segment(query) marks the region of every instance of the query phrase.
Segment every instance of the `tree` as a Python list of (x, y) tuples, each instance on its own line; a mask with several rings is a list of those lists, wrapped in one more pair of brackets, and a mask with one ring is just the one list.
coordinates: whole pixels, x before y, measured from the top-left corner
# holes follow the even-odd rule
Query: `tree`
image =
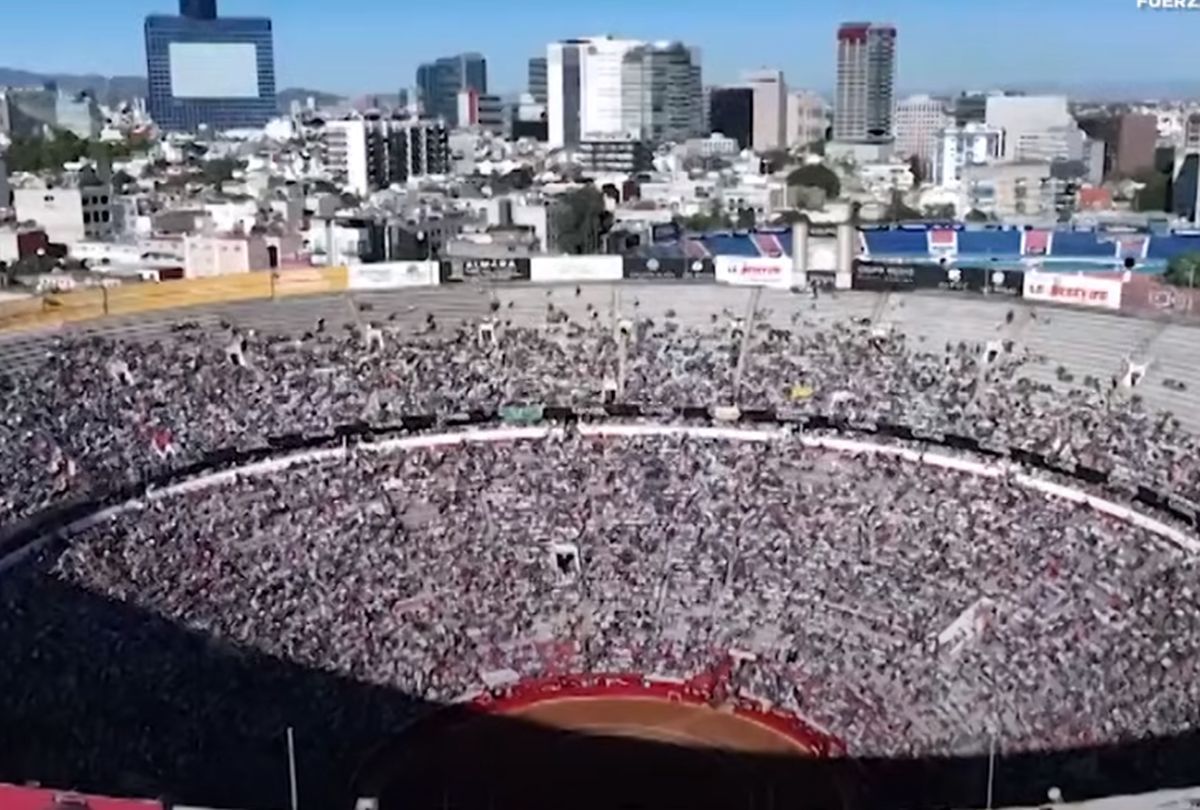
[(719, 201), (713, 200), (708, 212), (700, 213), (686, 217), (679, 217), (675, 218), (676, 223), (686, 230), (696, 232), (705, 232), (713, 230), (727, 230), (733, 227), (733, 223), (729, 216), (722, 209)]
[(973, 208), (965, 215), (964, 220), (967, 222), (973, 222), (977, 223), (990, 221), (991, 217), (978, 209)]
[(1165, 174), (1154, 171), (1150, 171), (1139, 175), (1137, 179), (1142, 185), (1135, 194), (1133, 204), (1134, 209), (1138, 211), (1165, 211), (1168, 207), (1168, 182)]
[(907, 162), (914, 180), (914, 187), (920, 187), (925, 181), (925, 177), (923, 167), (919, 158), (915, 155), (909, 157)]
[(772, 225), (777, 225), (790, 226), (806, 219), (806, 215), (794, 209), (787, 209), (777, 213), (772, 221)]
[(827, 199), (834, 199), (840, 195), (840, 182), (836, 174), (828, 168), (819, 164), (809, 164), (796, 169), (787, 175), (787, 185), (794, 187), (812, 187), (821, 189), (825, 192)]
[(924, 216), (929, 219), (942, 220), (953, 220), (956, 216), (956, 210), (954, 204), (941, 204), (937, 205), (930, 205), (924, 206)]
[(805, 146), (805, 151), (809, 154), (824, 157), (826, 153), (826, 142), (823, 140), (817, 140), (811, 142)]
[(559, 250), (571, 254), (585, 254), (599, 251), (601, 237), (611, 229), (613, 218), (606, 208), (602, 194), (591, 185), (565, 193), (559, 197), (554, 209), (554, 220)]
[(748, 229), (753, 228), (756, 224), (756, 216), (754, 210), (747, 208), (739, 209), (736, 221), (736, 227), (739, 229)]
[(206, 184), (215, 186), (232, 179), (235, 171), (243, 167), (238, 161), (228, 158), (220, 158), (204, 162), (201, 169), (202, 179)]
[(761, 156), (765, 174), (773, 174), (787, 166), (792, 162), (792, 156), (785, 150), (781, 149), (765, 150)]
[(1164, 278), (1168, 283), (1178, 286), (1193, 287), (1200, 283), (1200, 252), (1192, 252), (1178, 255), (1170, 259)]
[(904, 201), (903, 194), (899, 191), (893, 191), (890, 202), (887, 207), (885, 217), (892, 222), (896, 222), (904, 220), (913, 220), (922, 218), (920, 212), (907, 205)]

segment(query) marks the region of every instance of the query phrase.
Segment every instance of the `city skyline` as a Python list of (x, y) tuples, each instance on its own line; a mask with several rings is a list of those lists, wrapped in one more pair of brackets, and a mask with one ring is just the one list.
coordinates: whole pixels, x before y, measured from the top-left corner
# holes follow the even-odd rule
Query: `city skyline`
[[(332, 7), (317, 0), (294, 0), (284, 7), (270, 0), (222, 0), (222, 16), (271, 16), (275, 25), (279, 88), (296, 86), (348, 95), (393, 91), (412, 84), (417, 65), (448, 53), (479, 51), (488, 61), (494, 92), (512, 93), (524, 91), (528, 58), (544, 55), (546, 44), (559, 38), (607, 33), (651, 41), (677, 38), (701, 48), (707, 85), (737, 81), (743, 71), (766, 67), (782, 69), (790, 85), (832, 91), (836, 75), (832, 34), (839, 23), (856, 19), (893, 23), (899, 30), (898, 88), (902, 92), (1021, 86), (1159, 84), (1190, 81), (1179, 69), (1200, 17), (1140, 10), (1126, 0), (1065, 0), (1055, 3), (1015, 0), (1003, 6), (979, 6), (947, 0), (929, 0), (917, 8), (900, 0), (855, 0), (809, 8), (767, 0), (753, 17), (729, 13), (727, 7), (671, 1), (650, 7), (606, 3), (603, 9), (552, 6), (537, 0), (514, 12), (472, 0), (459, 3), (451, 17), (444, 9), (413, 9), (375, 0), (361, 0)], [(176, 0), (126, 0), (118, 13), (98, 4), (64, 1), (5, 9), (5, 19), (15, 30), (54, 30), (58, 47), (48, 51), (43, 39), (33, 38), (6, 43), (4, 67), (40, 72), (145, 75), (140, 23), (147, 13), (174, 14)], [(987, 49), (978, 45), (986, 34)]]

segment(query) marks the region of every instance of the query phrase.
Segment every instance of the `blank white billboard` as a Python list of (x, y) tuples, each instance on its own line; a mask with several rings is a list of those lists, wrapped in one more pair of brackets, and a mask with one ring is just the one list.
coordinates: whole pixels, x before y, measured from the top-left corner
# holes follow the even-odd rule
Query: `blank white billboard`
[(255, 98), (259, 97), (257, 46), (252, 43), (169, 43), (169, 54), (172, 95), (177, 98)]

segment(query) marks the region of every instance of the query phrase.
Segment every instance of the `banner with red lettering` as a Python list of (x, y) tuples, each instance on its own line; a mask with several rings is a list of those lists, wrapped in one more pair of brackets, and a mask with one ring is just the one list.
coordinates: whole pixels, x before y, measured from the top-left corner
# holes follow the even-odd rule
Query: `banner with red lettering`
[(716, 256), (714, 262), (717, 283), (744, 286), (759, 286), (786, 289), (791, 288), (793, 281), (793, 266), (791, 257)]
[(1061, 304), (1109, 310), (1120, 310), (1123, 284), (1119, 274), (1110, 277), (1030, 271), (1024, 274), (1023, 296), (1029, 301)]

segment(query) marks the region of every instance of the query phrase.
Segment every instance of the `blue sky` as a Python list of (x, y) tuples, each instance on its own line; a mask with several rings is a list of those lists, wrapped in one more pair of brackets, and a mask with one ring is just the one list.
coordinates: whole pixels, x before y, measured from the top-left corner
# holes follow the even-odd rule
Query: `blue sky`
[[(895, 22), (899, 29), (899, 84), (902, 90), (977, 88), (1031, 84), (1097, 85), (1200, 80), (1193, 53), (1200, 36), (1200, 12), (1138, 10), (1134, 0), (755, 0), (746, 3), (710, 0), (523, 0), (446, 0), (427, 4), (410, 0), (218, 0), (222, 15), (268, 15), (274, 19), (280, 87), (300, 86), (346, 93), (387, 92), (413, 83), (416, 64), (427, 59), (464, 50), (479, 50), (487, 56), (493, 92), (523, 90), (526, 60), (555, 38), (606, 33), (645, 39), (680, 39), (703, 50), (705, 83), (735, 81), (742, 70), (766, 66), (783, 68), (791, 86), (827, 89), (833, 82), (834, 31), (839, 21), (857, 19)], [(141, 20), (146, 13), (175, 13), (177, 0), (0, 0), (0, 66), (49, 72), (144, 74)]]

